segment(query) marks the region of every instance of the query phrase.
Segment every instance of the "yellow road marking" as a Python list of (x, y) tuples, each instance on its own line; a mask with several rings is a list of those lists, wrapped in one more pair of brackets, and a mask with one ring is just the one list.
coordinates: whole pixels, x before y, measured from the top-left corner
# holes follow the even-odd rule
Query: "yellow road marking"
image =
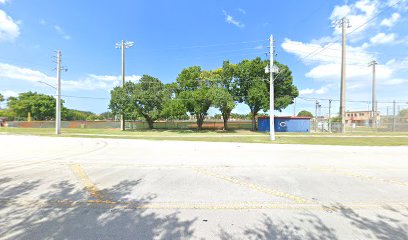
[(211, 171), (207, 169), (196, 167), (194, 167), (190, 168), (197, 172), (229, 182), (254, 190), (258, 192), (264, 193), (278, 197), (286, 198), (291, 200), (295, 202), (295, 203), (302, 204), (310, 202), (310, 201), (302, 197), (294, 195), (284, 192), (259, 185), (240, 179), (228, 176), (222, 175), (218, 173)]
[(340, 170), (333, 168), (313, 168), (316, 169), (320, 171), (336, 173), (341, 175), (348, 176), (356, 178), (367, 181), (373, 181), (382, 182), (390, 184), (394, 184), (402, 186), (408, 186), (408, 182), (404, 182), (396, 180), (391, 179), (387, 179), (378, 177), (372, 176), (363, 175), (352, 172), (341, 170)]
[(71, 164), (70, 167), (73, 172), (76, 176), (81, 182), (84, 186), (86, 190), (91, 196), (95, 198), (99, 201), (104, 202), (106, 203), (111, 202), (110, 198), (106, 197), (97, 187), (90, 179), (89, 177), (83, 169), (80, 164)]

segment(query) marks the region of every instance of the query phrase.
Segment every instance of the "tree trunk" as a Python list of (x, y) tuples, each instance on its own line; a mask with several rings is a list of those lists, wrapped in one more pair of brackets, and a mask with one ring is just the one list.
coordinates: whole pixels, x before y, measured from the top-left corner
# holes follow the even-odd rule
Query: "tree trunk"
[(230, 114), (226, 113), (224, 113), (222, 114), (223, 118), (224, 128), (223, 130), (228, 130), (228, 122)]
[(251, 111), (252, 115), (252, 130), (255, 131), (257, 130), (256, 121), (256, 113), (252, 112)]
[(197, 117), (197, 127), (199, 131), (202, 130), (202, 126), (204, 121), (204, 116), (202, 114), (198, 114)]
[(148, 122), (148, 126), (150, 130), (153, 129), (153, 125), (154, 121), (150, 119), (148, 119), (147, 122)]

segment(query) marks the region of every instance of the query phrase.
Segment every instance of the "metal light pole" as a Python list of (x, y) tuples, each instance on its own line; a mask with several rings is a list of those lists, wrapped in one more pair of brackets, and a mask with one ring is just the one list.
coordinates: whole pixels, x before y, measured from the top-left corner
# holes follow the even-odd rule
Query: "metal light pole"
[(57, 135), (61, 134), (61, 69), (62, 71), (61, 62), (61, 51), (58, 51), (57, 54), (57, 74), (56, 101), (56, 117), (55, 132)]
[[(125, 83), (125, 50), (126, 48), (130, 48), (134, 46), (134, 42), (130, 41), (126, 41), (122, 40), (121, 42), (116, 43), (116, 47), (117, 49), (121, 49), (122, 55), (122, 64), (121, 68), (122, 72), (122, 87), (124, 87)], [(121, 116), (121, 130), (124, 131), (125, 131), (125, 117), (123, 113)]]

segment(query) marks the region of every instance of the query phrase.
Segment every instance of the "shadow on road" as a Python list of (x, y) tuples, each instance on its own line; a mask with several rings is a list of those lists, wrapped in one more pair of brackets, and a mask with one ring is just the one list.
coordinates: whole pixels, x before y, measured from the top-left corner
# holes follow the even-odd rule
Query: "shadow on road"
[[(46, 205), (38, 206), (36, 202), (26, 203), (22, 200), (30, 198), (34, 192), (40, 188), (41, 180), (34, 180), (17, 183), (11, 178), (0, 178), (0, 239), (190, 239), (195, 237), (194, 225), (197, 221), (197, 217), (189, 220), (181, 220), (179, 211), (171, 210), (162, 210), (160, 214), (151, 209), (139, 208), (121, 208), (115, 205), (108, 207), (98, 204), (59, 206)], [(311, 211), (285, 212), (289, 218), (284, 219), (273, 210), (263, 214), (257, 224), (244, 224), (243, 228), (227, 229), (219, 225), (219, 231), (215, 233), (218, 239), (226, 240), (245, 239), (276, 240), (290, 239), (299, 240), (325, 239), (333, 240), (350, 238), (408, 240), (408, 209), (399, 210), (386, 205), (380, 211), (356, 210), (340, 205), (332, 205), (333, 212), (326, 212), (321, 214)], [(66, 199), (88, 199), (85, 189), (79, 191), (75, 184), (68, 181), (62, 181), (52, 185), (46, 192), (37, 198), (43, 202), (50, 202)], [(131, 206), (142, 206), (151, 202), (158, 196), (152, 195), (141, 196), (137, 199), (130, 199), (126, 198), (140, 184), (140, 179), (133, 181), (122, 181), (110, 188), (100, 190), (104, 193), (116, 196), (116, 201), (131, 202)], [(242, 212), (241, 216), (244, 223), (246, 212)], [(324, 220), (329, 217), (331, 221)], [(198, 210), (197, 216), (201, 214)]]
[[(298, 214), (289, 221), (283, 221), (277, 216), (270, 214), (264, 214), (263, 218), (258, 224), (246, 227), (240, 232), (232, 234), (220, 227), (218, 235), (220, 239), (225, 240), (250, 239), (265, 240), (316, 240), (359, 239), (372, 239), (395, 240), (408, 240), (408, 208), (402, 211), (386, 206), (382, 209), (385, 215), (377, 214), (372, 217), (365, 217), (351, 209), (340, 205), (332, 205), (339, 210), (332, 213), (336, 215), (341, 222), (334, 222), (337, 230), (343, 228), (341, 234), (333, 228), (328, 226), (319, 216), (310, 213), (302, 214)], [(395, 217), (388, 216), (393, 214)]]
[[(112, 207), (101, 207), (97, 205), (58, 207), (39, 207), (32, 204), (4, 203), (0, 204), (0, 239), (7, 239), (189, 239), (193, 234), (192, 224), (197, 220), (180, 221), (177, 211), (169, 214), (158, 214), (153, 211), (141, 208), (128, 209)], [(66, 180), (53, 185), (48, 192), (39, 197), (44, 201), (52, 201), (66, 199), (76, 199), (83, 197), (84, 193), (75, 189), (75, 185)], [(12, 198), (17, 200), (20, 196), (27, 195), (38, 187), (39, 181), (26, 182), (15, 185), (10, 184), (12, 179), (4, 178), (0, 180), (0, 199)], [(139, 181), (123, 181), (110, 188), (102, 191), (112, 193), (124, 201), (126, 196), (138, 185)], [(156, 196), (144, 196), (132, 201), (136, 204), (146, 204), (153, 200)]]

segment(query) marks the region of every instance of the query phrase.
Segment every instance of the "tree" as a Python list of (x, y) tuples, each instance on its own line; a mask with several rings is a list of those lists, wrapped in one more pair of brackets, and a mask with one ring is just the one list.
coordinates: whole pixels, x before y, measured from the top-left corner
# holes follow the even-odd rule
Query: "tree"
[(86, 120), (91, 116), (98, 116), (92, 112), (87, 111), (83, 111), (72, 109), (67, 109), (67, 110), (63, 112), (62, 116), (63, 120), (71, 121)]
[(224, 88), (214, 88), (213, 90), (212, 88), (213, 100), (214, 98), (213, 103), (216, 108), (219, 108), (220, 112), (221, 112), (224, 124), (224, 130), (228, 130), (228, 119), (230, 118), (231, 112), (235, 107), (236, 105), (234, 101), (233, 96)]
[(110, 120), (114, 118), (114, 114), (113, 116), (112, 112), (109, 111), (105, 112), (104, 112), (99, 115), (101, 116), (103, 120)]
[(11, 121), (15, 120), (16, 116), (16, 114), (12, 111), (9, 109), (0, 109), (0, 117), (4, 117), (8, 120)]
[[(237, 64), (234, 73), (234, 90), (239, 101), (247, 104), (251, 110), (252, 118), (253, 130), (256, 130), (256, 116), (260, 110), (269, 111), (269, 74), (265, 73), (265, 68), (269, 63), (269, 61), (263, 61), (258, 57), (252, 60), (244, 60)], [(274, 83), (274, 102), (275, 110), (280, 111), (293, 103), (293, 99), (298, 96), (298, 90), (293, 84), (293, 79), (292, 74), (288, 67), (275, 61), (274, 63), (279, 69), (279, 73), (275, 74)]]
[(234, 85), (234, 72), (237, 65), (230, 64), (228, 60), (223, 62), (223, 67), (210, 72), (210, 76), (208, 80), (212, 80), (214, 87), (212, 91), (213, 95), (213, 101), (214, 99), (213, 105), (220, 110), (223, 119), (224, 125), (224, 130), (228, 130), (228, 121), (230, 117), (232, 111), (236, 105), (235, 101), (237, 98), (235, 94)]
[(403, 109), (405, 110), (401, 110), (398, 115), (400, 116), (398, 117), (404, 118), (408, 118), (408, 109)]
[(150, 129), (152, 129), (154, 121), (160, 118), (162, 113), (164, 103), (170, 99), (170, 92), (166, 88), (164, 84), (158, 79), (147, 75), (143, 75), (139, 82), (135, 86), (134, 91), (132, 97), (132, 102), (135, 106), (136, 110), (140, 115), (144, 117), (147, 122)]
[(184, 120), (188, 119), (187, 110), (182, 100), (178, 99), (170, 99), (164, 103), (162, 113), (162, 118), (170, 120), (180, 120), (180, 119)]
[(313, 118), (314, 117), (312, 113), (308, 111), (304, 110), (303, 110), (299, 112), (297, 116), (300, 117), (309, 117)]
[[(39, 94), (35, 92), (31, 92), (21, 93), (16, 97), (9, 97), (7, 106), (8, 104), (9, 109), (15, 113), (16, 117), (27, 117), (28, 113), (31, 113), (31, 117), (35, 120), (50, 120), (55, 118), (55, 110), (56, 102), (54, 97), (43, 94)], [(66, 112), (67, 109), (62, 106), (62, 113)]]
[(205, 117), (208, 115), (208, 111), (211, 106), (213, 102), (213, 95), (211, 89), (211, 83), (208, 81), (203, 79), (208, 72), (203, 72), (199, 66), (194, 66), (183, 69), (181, 73), (178, 76), (176, 80), (178, 86), (176, 99), (182, 100), (188, 112), (196, 117), (197, 121), (197, 127), (200, 131), (204, 122)]
[(138, 83), (129, 82), (125, 83), (124, 87), (116, 87), (111, 93), (111, 102), (109, 108), (116, 114), (123, 114), (128, 118), (136, 118), (141, 115), (146, 121), (148, 123), (149, 129), (153, 129), (154, 122), (161, 117), (164, 103), (170, 99), (170, 93), (163, 83), (158, 79), (144, 74)]
[(136, 120), (138, 117), (135, 107), (132, 103), (132, 97), (134, 85), (135, 84), (131, 82), (127, 82), (124, 87), (118, 86), (114, 88), (111, 92), (111, 97), (109, 105), (109, 109), (111, 110), (114, 115), (122, 115), (126, 117), (127, 119)]
[(0, 93), (0, 110), (1, 108), (1, 103), (5, 100), (4, 96)]
[[(274, 76), (274, 100), (275, 110), (281, 111), (290, 105), (294, 103), (294, 99), (300, 95), (297, 88), (293, 83), (293, 78), (292, 73), (288, 66), (275, 61), (274, 64), (279, 68), (279, 72)], [(269, 81), (267, 85), (269, 87)], [(269, 109), (269, 103), (268, 106)]]

